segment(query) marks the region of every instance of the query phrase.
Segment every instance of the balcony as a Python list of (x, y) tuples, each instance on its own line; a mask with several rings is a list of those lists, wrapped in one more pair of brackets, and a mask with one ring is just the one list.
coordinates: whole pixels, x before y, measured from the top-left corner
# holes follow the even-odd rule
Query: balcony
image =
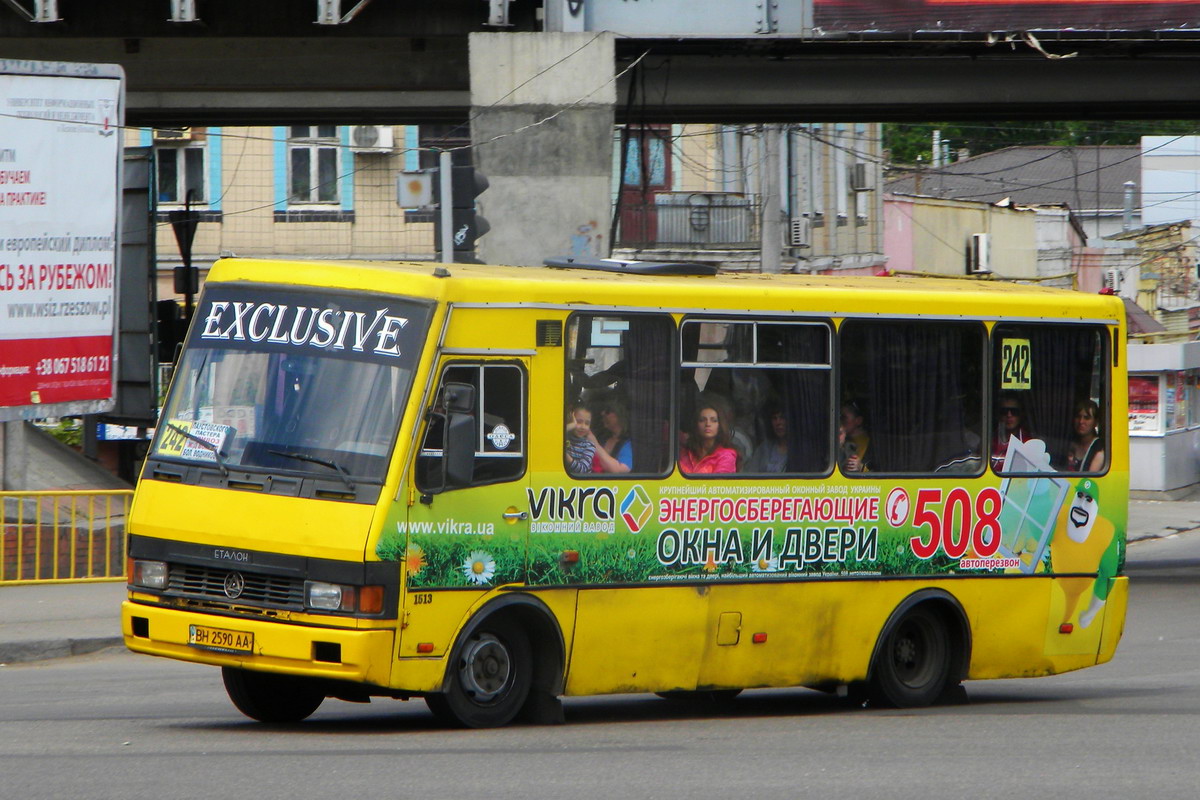
[(741, 193), (711, 192), (667, 192), (656, 194), (650, 203), (622, 201), (616, 242), (619, 247), (639, 249), (721, 250), (758, 249), (760, 242), (760, 209), (758, 199)]

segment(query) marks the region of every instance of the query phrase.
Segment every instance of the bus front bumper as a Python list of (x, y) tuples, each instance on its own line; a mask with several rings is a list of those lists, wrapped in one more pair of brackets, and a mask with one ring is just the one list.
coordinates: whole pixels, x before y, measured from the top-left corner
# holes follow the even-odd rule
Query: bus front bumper
[(122, 632), (126, 646), (134, 652), (217, 666), (242, 667), (258, 671), (273, 672), (385, 686), (389, 686), (394, 648), (394, 632), (389, 630), (358, 630), (219, 616), (126, 601), (122, 605)]

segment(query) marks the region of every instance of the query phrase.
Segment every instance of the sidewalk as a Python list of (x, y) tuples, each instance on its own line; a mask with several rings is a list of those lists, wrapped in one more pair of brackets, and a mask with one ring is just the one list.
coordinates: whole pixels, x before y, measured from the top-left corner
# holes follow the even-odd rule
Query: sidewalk
[[(0, 664), (34, 661), (88, 653), (123, 645), (120, 629), (120, 604), (126, 594), (124, 581), (96, 583), (0, 586)], [(1151, 501), (1131, 500), (1128, 539), (1131, 543), (1200, 530), (1200, 500), (1170, 501)], [(1136, 547), (1130, 550), (1130, 559), (1135, 559)]]

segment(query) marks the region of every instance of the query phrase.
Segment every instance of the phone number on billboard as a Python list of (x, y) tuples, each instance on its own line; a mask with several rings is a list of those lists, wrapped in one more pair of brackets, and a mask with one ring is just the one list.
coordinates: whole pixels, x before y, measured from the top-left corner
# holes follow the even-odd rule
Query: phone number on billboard
[(95, 356), (67, 357), (40, 359), (35, 365), (34, 370), (37, 375), (57, 375), (99, 372), (104, 373), (109, 371), (110, 367), (111, 356), (105, 355)]

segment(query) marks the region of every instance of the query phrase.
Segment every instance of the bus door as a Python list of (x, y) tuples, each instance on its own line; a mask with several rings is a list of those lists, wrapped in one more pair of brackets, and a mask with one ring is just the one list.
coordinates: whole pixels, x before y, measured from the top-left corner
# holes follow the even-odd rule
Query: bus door
[(450, 636), (480, 594), (496, 586), (524, 582), (529, 525), (527, 461), (528, 361), (520, 358), (491, 359), (454, 356), (442, 362), (415, 460), (413, 502), (409, 504), (405, 550), (406, 581), (400, 656), (438, 656), (451, 646)]

